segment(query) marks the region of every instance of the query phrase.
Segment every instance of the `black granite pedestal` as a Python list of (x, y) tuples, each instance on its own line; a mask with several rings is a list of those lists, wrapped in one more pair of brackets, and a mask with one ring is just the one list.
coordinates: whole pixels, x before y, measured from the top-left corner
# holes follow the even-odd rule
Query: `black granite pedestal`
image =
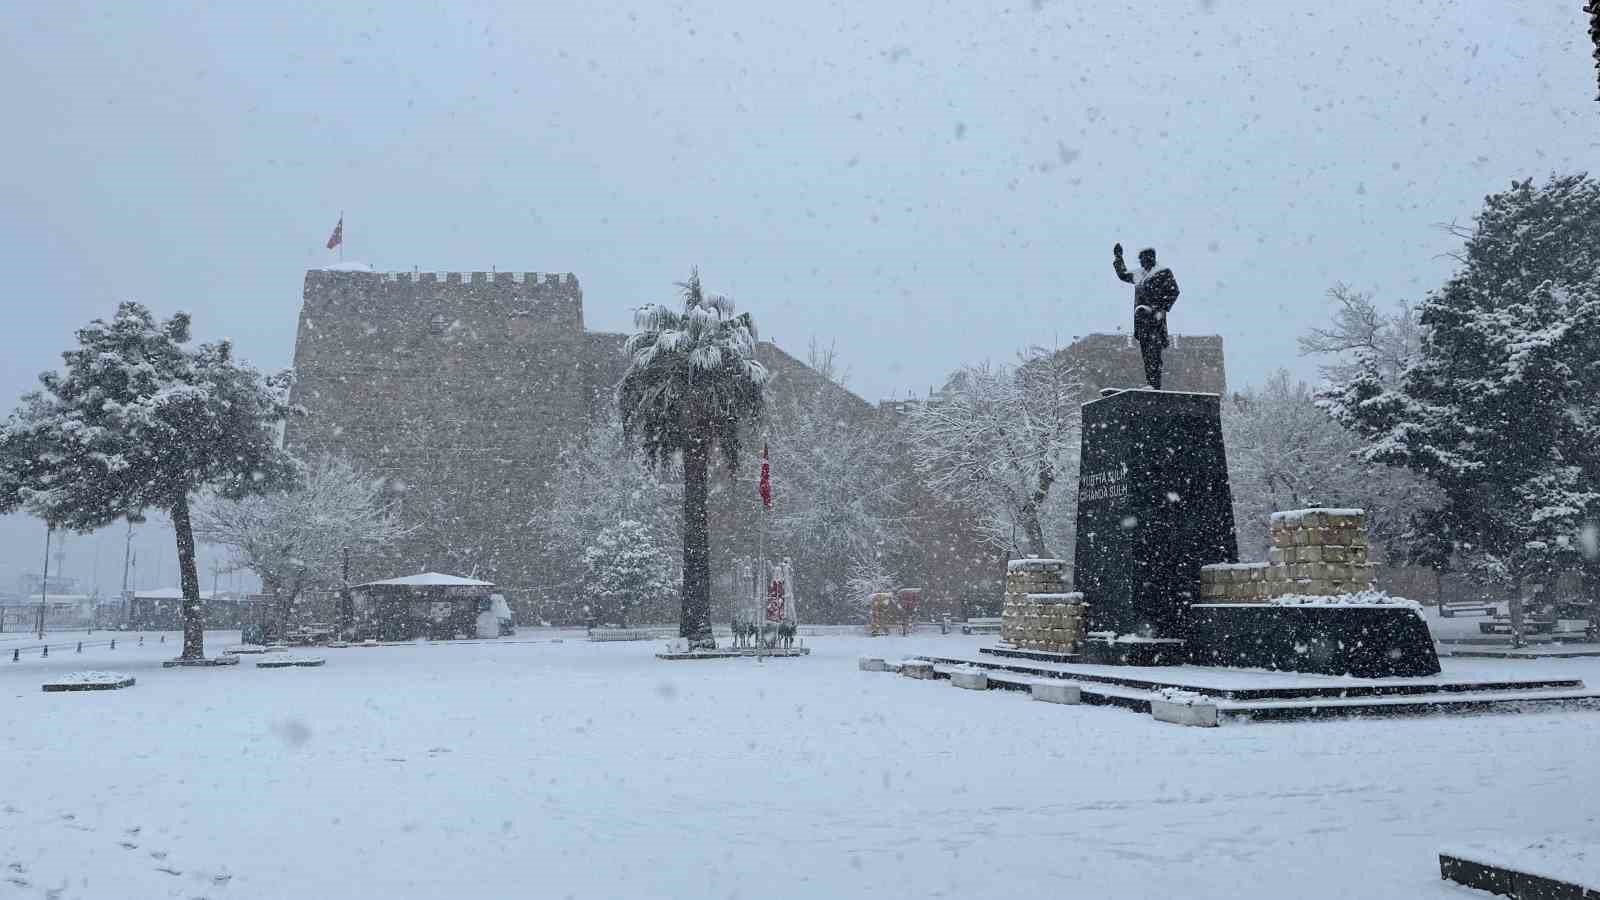
[(1437, 675), (1441, 670), (1434, 643), (1423, 618), (1413, 609), (1403, 605), (1346, 606), (1290, 606), (1222, 603), (1192, 605), (1189, 620), (1189, 663), (1363, 677), (1413, 677)]
[[(1187, 609), (1200, 595), (1199, 568), (1205, 564), (1237, 561), (1237, 546), (1217, 395), (1136, 389), (1118, 392), (1084, 405), (1075, 558), (1076, 587), (1088, 602), (1090, 634), (1175, 639), (1187, 638)], [(1169, 644), (1159, 656), (1171, 661), (1176, 654)]]

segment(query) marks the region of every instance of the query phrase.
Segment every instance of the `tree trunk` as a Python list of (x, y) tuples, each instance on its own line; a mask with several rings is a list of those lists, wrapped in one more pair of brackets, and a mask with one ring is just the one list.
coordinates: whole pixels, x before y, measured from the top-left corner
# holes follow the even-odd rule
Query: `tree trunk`
[(181, 616), (183, 632), (182, 660), (204, 659), (204, 607), (199, 595), (200, 586), (196, 564), (195, 549), (187, 492), (179, 494), (170, 511), (176, 536), (177, 554), (183, 598), (181, 602)]
[(1584, 598), (1587, 602), (1587, 616), (1586, 639), (1590, 641), (1600, 640), (1600, 576), (1596, 575), (1594, 565), (1589, 565), (1584, 567), (1582, 578), (1583, 592)]
[(1522, 592), (1523, 578), (1519, 575), (1514, 580), (1512, 590), (1508, 604), (1508, 608), (1513, 649), (1523, 647), (1524, 619)]
[(1039, 516), (1039, 511), (1046, 499), (1055, 479), (1053, 469), (1043, 468), (1038, 473), (1034, 489), (1020, 510), (1024, 532), (1029, 548), (1029, 554), (1034, 557), (1043, 558), (1049, 556), (1046, 546)]
[(707, 518), (707, 482), (709, 448), (702, 434), (696, 437), (684, 453), (684, 490), (683, 511), (684, 561), (680, 620), (680, 635), (688, 639), (691, 648), (715, 648), (711, 625), (709, 537)]
[(1038, 506), (1031, 500), (1023, 504), (1020, 515), (1029, 555), (1038, 558), (1044, 558), (1048, 556), (1041, 525), (1038, 514)]

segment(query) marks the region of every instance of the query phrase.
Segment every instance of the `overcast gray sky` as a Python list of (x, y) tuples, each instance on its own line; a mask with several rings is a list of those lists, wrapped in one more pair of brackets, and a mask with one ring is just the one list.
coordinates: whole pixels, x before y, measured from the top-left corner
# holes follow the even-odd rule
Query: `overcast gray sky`
[[(7, 125), (0, 147), (0, 247), (6, 258), (9, 320), (0, 361), (0, 398), (14, 398), (59, 357), (74, 328), (127, 299), (194, 314), (198, 337), (231, 336), (251, 362), (277, 368), (290, 363), (304, 269), (330, 261), (322, 242), (344, 209), (348, 255), (381, 269), (574, 271), (583, 283), (589, 328), (625, 330), (633, 305), (666, 298), (691, 265), (756, 316), (766, 335), (799, 354), (811, 338), (836, 344), (856, 390), (871, 399), (923, 391), (958, 364), (1128, 325), (1128, 291), (1110, 274), (1110, 244), (1156, 245), (1183, 287), (1174, 329), (1226, 337), (1230, 384), (1242, 387), (1281, 365), (1312, 376), (1292, 338), (1326, 315), (1324, 290), (1339, 279), (1388, 299), (1417, 298), (1447, 275), (1455, 242), (1436, 225), (1469, 218), (1486, 194), (1523, 177), (1590, 168), (1600, 156), (1600, 112), (1580, 0), (1314, 0), (1039, 0), (786, 4), (756, 2), (72, 3), (12, 3), (0, 28), (0, 88)], [(14, 517), (0, 525), (0, 588), (36, 565), (37, 526)], [(100, 582), (120, 582), (120, 535), (101, 553)], [(149, 528), (147, 554), (165, 554), (172, 584), (170, 532)]]

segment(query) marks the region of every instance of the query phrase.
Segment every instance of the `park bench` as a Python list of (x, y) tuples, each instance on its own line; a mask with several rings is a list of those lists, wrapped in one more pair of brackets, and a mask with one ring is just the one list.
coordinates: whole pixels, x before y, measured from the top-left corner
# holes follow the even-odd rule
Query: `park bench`
[(969, 618), (960, 626), (961, 633), (966, 635), (999, 633), (1001, 626), (1001, 617), (981, 617), (979, 618)]
[[(1479, 623), (1480, 632), (1487, 635), (1512, 634), (1512, 628), (1509, 616), (1496, 616), (1489, 621)], [(1553, 632), (1557, 624), (1555, 619), (1525, 618), (1523, 624), (1525, 633), (1534, 634), (1541, 634)]]
[(1476, 612), (1485, 615), (1493, 615), (1498, 611), (1494, 602), (1477, 600), (1473, 601), (1459, 600), (1455, 601), (1441, 601), (1439, 605), (1440, 617), (1449, 618), (1458, 614)]

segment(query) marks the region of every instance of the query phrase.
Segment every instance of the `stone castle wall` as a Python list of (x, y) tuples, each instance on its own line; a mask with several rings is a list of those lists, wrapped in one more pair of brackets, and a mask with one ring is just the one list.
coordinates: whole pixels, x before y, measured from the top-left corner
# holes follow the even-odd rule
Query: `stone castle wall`
[(424, 569), (477, 574), (514, 590), (534, 580), (540, 550), (527, 523), (548, 505), (552, 461), (565, 441), (586, 426), (594, 406), (620, 376), (620, 336), (584, 332), (581, 288), (574, 276), (527, 273), (384, 273), (312, 270), (306, 275), (294, 363), (297, 377), (292, 399), (309, 413), (289, 422), (285, 444), (298, 453), (341, 452), (391, 483), (403, 520), (419, 529), (387, 558), (365, 561), (359, 574), (383, 577)]
[[(1130, 335), (1092, 334), (1076, 340), (1060, 352), (1072, 356), (1083, 368), (1086, 386), (1090, 395), (1097, 395), (1101, 388), (1129, 388), (1146, 386), (1138, 343)], [(1223, 338), (1215, 335), (1174, 335), (1163, 355), (1163, 389), (1173, 391), (1223, 394), (1226, 390)]]

